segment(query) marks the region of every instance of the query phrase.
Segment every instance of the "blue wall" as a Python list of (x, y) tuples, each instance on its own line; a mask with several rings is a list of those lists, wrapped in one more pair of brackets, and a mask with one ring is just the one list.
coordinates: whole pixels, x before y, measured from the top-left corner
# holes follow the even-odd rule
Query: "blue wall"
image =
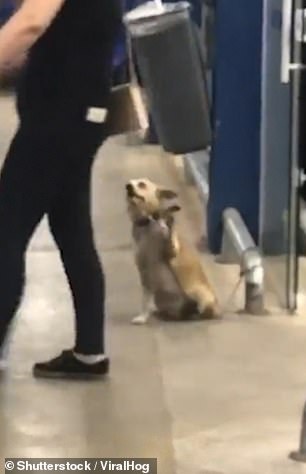
[(217, 0), (216, 5), (216, 38), (215, 49), (216, 53), (214, 69), (214, 113), (213, 118), (215, 135), (210, 166), (210, 197), (208, 205), (208, 239), (210, 248), (213, 253), (218, 253), (220, 249), (222, 233), (222, 214), (225, 208), (234, 207), (239, 210), (247, 225), (254, 239), (258, 241), (259, 221), (260, 152), (261, 53), (262, 31), (262, 0)]
[(13, 2), (9, 0), (4, 0), (6, 1), (3, 1), (0, 7), (0, 26), (2, 26), (7, 20), (11, 15), (14, 10), (14, 6)]

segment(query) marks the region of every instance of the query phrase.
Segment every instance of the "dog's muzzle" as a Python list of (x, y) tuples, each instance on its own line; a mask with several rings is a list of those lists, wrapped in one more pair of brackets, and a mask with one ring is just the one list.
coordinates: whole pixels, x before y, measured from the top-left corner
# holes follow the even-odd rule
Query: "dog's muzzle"
[(135, 196), (134, 187), (133, 188), (132, 184), (127, 184), (126, 187), (126, 192), (128, 197), (132, 197), (131, 198)]
[(143, 201), (145, 200), (144, 197), (137, 194), (133, 186), (134, 185), (128, 184), (127, 183), (126, 188), (127, 197), (131, 199), (134, 198), (139, 199), (137, 200)]

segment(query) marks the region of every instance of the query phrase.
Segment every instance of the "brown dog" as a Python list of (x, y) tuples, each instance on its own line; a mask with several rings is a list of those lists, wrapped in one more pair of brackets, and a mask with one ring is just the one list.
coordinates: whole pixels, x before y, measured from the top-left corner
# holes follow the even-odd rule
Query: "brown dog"
[(152, 313), (156, 311), (162, 317), (169, 320), (198, 319), (211, 319), (219, 316), (217, 300), (203, 270), (198, 253), (180, 237), (175, 227), (174, 213), (181, 210), (177, 203), (178, 196), (175, 192), (158, 185), (147, 179), (136, 179), (127, 183), (126, 190), (128, 210), (133, 226), (132, 232), (135, 245), (135, 257), (140, 276), (143, 292), (143, 304), (142, 313), (132, 320), (136, 324), (146, 323)]

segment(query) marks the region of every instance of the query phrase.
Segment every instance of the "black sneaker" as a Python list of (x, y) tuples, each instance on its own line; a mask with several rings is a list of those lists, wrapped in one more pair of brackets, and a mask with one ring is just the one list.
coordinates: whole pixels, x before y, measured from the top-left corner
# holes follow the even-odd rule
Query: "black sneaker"
[(64, 379), (87, 380), (101, 379), (107, 375), (109, 371), (109, 359), (107, 358), (95, 364), (88, 364), (84, 363), (75, 357), (73, 350), (66, 350), (59, 356), (49, 361), (35, 364), (33, 368), (33, 375), (38, 378), (53, 378)]

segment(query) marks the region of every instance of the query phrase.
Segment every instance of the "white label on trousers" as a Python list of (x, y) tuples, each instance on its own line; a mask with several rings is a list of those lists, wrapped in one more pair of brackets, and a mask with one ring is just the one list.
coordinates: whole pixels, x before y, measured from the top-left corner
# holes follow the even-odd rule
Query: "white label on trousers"
[(100, 123), (104, 123), (107, 117), (108, 113), (107, 109), (103, 108), (91, 107), (87, 109), (86, 121), (99, 124)]

